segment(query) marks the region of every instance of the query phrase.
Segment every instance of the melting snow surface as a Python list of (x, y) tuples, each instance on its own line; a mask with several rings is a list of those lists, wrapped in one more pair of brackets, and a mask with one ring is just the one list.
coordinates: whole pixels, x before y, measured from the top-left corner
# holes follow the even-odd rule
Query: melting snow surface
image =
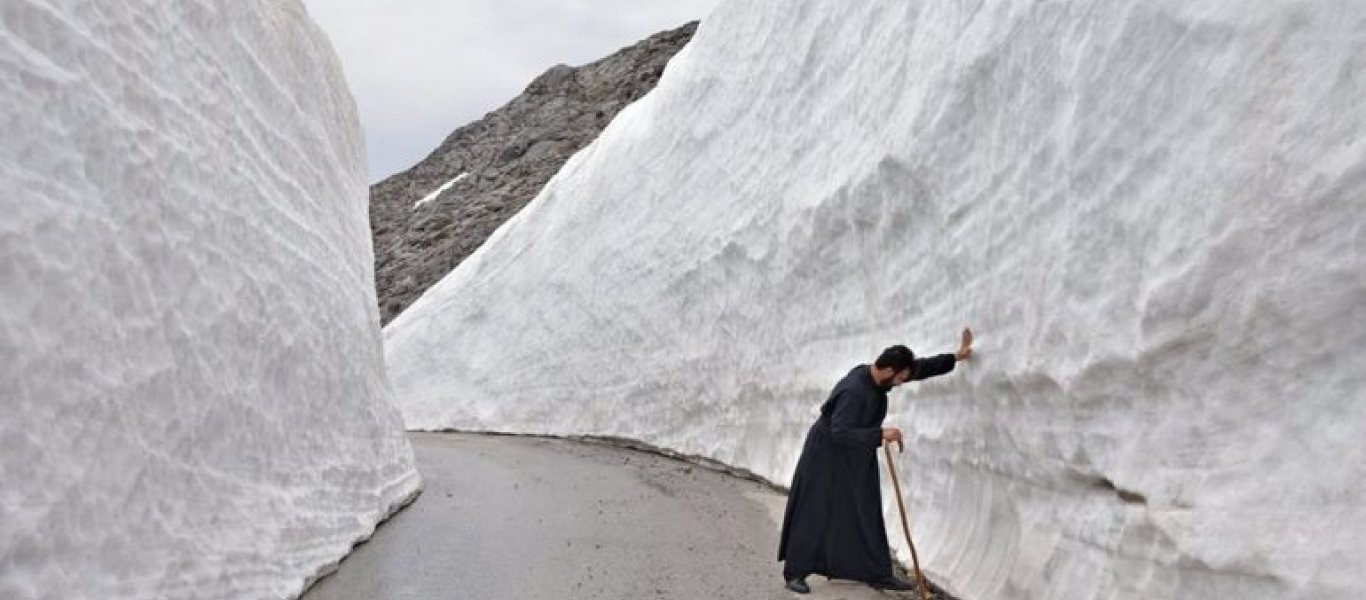
[(362, 139), (352, 100), (330, 46), (296, 1), (192, 2), (5, 0), (0, 27), (0, 189), (0, 257), (0, 584), (0, 599), (290, 598), (372, 532), (376, 523), (416, 491), (420, 483), (386, 376), (373, 285)]
[[(978, 357), (953, 374), (894, 393), (887, 422), (909, 432), (903, 479), (922, 560), (951, 587), (972, 600), (1095, 598), (1359, 598), (1366, 585), (1360, 564), (1366, 550), (1366, 248), (1366, 5), (1347, 2), (984, 2), (736, 0), (721, 4), (669, 66), (657, 89), (624, 112), (479, 250), (385, 328), (386, 351), (403, 415), (409, 427), (619, 435), (714, 458), (786, 483), (818, 405), (846, 369), (901, 341), (922, 353), (950, 350), (963, 324), (979, 331)], [(894, 505), (887, 499), (889, 534), (900, 549)]]

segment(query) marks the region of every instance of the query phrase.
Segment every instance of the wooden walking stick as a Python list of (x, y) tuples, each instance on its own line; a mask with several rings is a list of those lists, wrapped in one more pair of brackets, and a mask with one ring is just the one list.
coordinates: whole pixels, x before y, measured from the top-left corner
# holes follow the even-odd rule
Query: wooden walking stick
[[(920, 589), (923, 600), (933, 600), (918, 563), (918, 557), (910, 534), (907, 516), (890, 447), (890, 443), (884, 443), (883, 446), (886, 457), (887, 467), (893, 483), (901, 519), (902, 526), (911, 554), (917, 582)], [(898, 439), (899, 452), (904, 452), (904, 444)]]

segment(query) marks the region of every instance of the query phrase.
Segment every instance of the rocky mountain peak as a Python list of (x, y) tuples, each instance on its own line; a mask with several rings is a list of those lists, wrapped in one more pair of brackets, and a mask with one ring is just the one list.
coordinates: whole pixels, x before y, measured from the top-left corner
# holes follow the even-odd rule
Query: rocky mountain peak
[(413, 167), (373, 185), (370, 191), (370, 220), (374, 238), (376, 283), (382, 320), (385, 324), (472, 253), (495, 229), (528, 203), (573, 154), (594, 140), (619, 111), (654, 88), (667, 62), (691, 39), (697, 24), (692, 22), (673, 30), (662, 32), (590, 64), (577, 67), (558, 64), (534, 79), (519, 96), (477, 121), (454, 130), (437, 149)]

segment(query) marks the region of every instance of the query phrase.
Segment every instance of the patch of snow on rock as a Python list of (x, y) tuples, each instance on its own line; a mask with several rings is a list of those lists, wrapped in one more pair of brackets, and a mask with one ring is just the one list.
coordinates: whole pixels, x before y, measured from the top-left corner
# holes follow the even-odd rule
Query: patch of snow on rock
[(430, 202), (438, 197), (443, 193), (456, 184), (468, 178), (469, 172), (462, 172), (457, 176), (446, 182), (437, 189), (422, 198), (414, 204), (413, 208), (416, 209)]

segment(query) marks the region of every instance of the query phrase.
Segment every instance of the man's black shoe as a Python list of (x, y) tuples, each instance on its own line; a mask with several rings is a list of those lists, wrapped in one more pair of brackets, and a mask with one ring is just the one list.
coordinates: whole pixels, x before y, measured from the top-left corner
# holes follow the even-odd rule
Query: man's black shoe
[(806, 594), (810, 592), (810, 589), (803, 577), (797, 577), (786, 580), (786, 588), (794, 592), (801, 594)]
[(909, 582), (898, 578), (894, 576), (888, 576), (886, 578), (868, 583), (869, 586), (875, 589), (882, 590), (905, 591), (913, 590), (914, 586)]

